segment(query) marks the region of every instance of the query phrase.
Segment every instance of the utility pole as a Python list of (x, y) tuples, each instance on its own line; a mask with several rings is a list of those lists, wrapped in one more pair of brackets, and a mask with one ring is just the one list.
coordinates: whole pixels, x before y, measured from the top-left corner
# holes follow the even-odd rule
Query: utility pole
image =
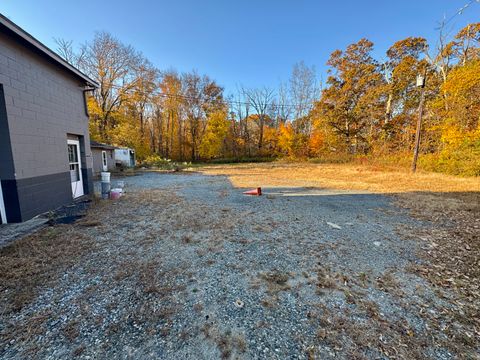
[(414, 153), (412, 165), (411, 169), (413, 173), (415, 173), (417, 164), (419, 150), (421, 137), (421, 130), (423, 114), (424, 102), (424, 97), (426, 81), (426, 70), (424, 75), (417, 75), (416, 86), (421, 88), (421, 94), (419, 108), (419, 112), (417, 122)]

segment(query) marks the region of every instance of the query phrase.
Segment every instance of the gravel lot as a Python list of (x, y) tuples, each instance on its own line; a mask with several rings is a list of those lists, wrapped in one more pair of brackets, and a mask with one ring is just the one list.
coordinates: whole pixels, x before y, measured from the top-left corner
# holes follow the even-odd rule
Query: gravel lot
[[(209, 176), (192, 173), (165, 174), (152, 172), (125, 178), (126, 195), (117, 201), (102, 201), (94, 206), (86, 217), (71, 225), (61, 225), (50, 228), (51, 236), (65, 237), (80, 236), (88, 247), (73, 258), (71, 262), (50, 274), (48, 282), (37, 285), (37, 295), (15, 311), (2, 304), (0, 326), (0, 357), (4, 359), (28, 358), (67, 359), (73, 358), (232, 359), (420, 358), (447, 359), (462, 357), (478, 359), (479, 343), (475, 337), (466, 339), (461, 357), (449, 344), (449, 334), (441, 319), (440, 309), (452, 307), (448, 291), (435, 288), (409, 269), (424, 263), (416, 255), (421, 242), (409, 233), (429, 225), (409, 217), (406, 211), (395, 206), (391, 197), (363, 192), (325, 190), (310, 188), (265, 188), (263, 197), (246, 197), (223, 176)], [(14, 290), (6, 286), (1, 288), (4, 295)], [(460, 322), (457, 330), (469, 332)]]

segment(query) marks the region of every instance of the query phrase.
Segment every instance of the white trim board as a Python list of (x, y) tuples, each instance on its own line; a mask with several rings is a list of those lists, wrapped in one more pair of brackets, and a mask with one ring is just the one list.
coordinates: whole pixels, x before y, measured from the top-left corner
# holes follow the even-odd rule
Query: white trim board
[(3, 192), (1, 184), (1, 180), (0, 183), (0, 215), (2, 222), (2, 224), (6, 224), (7, 222), (5, 204), (4, 206)]

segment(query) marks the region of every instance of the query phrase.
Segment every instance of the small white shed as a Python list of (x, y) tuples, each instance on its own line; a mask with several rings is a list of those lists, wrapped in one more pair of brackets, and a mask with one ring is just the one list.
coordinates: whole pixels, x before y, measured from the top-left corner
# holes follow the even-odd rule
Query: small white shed
[(116, 167), (134, 167), (136, 162), (135, 157), (135, 152), (133, 149), (127, 148), (115, 148), (114, 153)]

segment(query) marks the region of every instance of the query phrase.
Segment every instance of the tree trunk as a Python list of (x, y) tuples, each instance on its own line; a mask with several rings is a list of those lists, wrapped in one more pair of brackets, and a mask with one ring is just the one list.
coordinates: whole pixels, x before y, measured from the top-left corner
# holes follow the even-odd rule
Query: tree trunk
[(385, 118), (384, 123), (387, 124), (388, 124), (391, 119), (391, 108), (393, 96), (391, 93), (388, 96), (385, 113)]
[(259, 138), (258, 149), (261, 150), (262, 150), (263, 144), (264, 126), (264, 120), (263, 115), (260, 115), (259, 120)]
[(171, 110), (171, 127), (170, 132), (171, 130), (170, 137), (170, 157), (171, 159), (174, 155), (174, 151), (173, 147), (174, 143), (174, 139), (175, 121), (175, 115), (174, 110)]

